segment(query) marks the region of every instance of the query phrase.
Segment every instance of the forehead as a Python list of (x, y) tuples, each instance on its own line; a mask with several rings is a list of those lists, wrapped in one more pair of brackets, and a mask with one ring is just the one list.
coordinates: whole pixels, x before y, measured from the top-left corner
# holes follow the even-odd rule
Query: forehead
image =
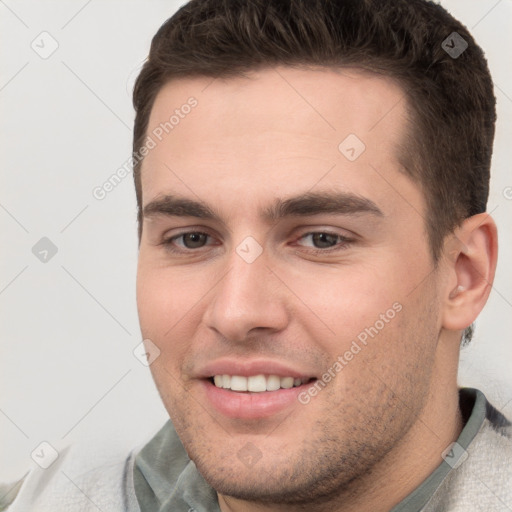
[(163, 192), (177, 191), (183, 195), (212, 196), (212, 186), (239, 199), (274, 195), (285, 196), (299, 190), (305, 192), (321, 181), (324, 186), (352, 190), (359, 194), (366, 194), (384, 184), (375, 180), (375, 172), (399, 171), (398, 150), (407, 128), (406, 101), (402, 88), (389, 78), (355, 69), (295, 68), (277, 67), (250, 72), (244, 77), (225, 78), (197, 77), (172, 80), (161, 89), (155, 100), (149, 120), (147, 134), (155, 144), (145, 158), (142, 167), (142, 184), (144, 204)]

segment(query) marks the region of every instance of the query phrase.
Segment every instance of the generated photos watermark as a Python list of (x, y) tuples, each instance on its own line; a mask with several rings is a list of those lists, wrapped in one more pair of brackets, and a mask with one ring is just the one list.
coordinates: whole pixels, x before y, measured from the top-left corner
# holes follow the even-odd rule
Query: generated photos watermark
[(198, 104), (198, 100), (193, 97), (189, 97), (186, 103), (175, 109), (173, 114), (169, 118), (169, 120), (161, 123), (153, 129), (137, 152), (135, 152), (102, 184), (93, 188), (92, 194), (95, 199), (101, 201), (121, 183), (127, 176), (132, 174), (134, 167), (146, 157), (163, 139), (168, 134), (180, 124), (181, 120), (185, 118)]

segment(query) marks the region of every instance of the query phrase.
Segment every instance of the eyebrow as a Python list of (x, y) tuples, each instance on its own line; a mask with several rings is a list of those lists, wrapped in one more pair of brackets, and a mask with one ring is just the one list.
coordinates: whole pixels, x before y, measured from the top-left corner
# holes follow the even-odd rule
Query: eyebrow
[[(276, 199), (273, 204), (261, 211), (261, 218), (267, 222), (272, 223), (283, 218), (297, 216), (311, 216), (323, 214), (348, 215), (355, 215), (368, 214), (381, 217), (384, 215), (374, 202), (369, 199), (350, 193), (341, 192), (335, 193), (331, 192), (315, 193), (309, 192), (286, 199)], [(218, 221), (222, 222), (220, 214), (215, 210), (203, 202), (172, 195), (164, 195), (148, 203), (143, 209), (143, 217), (148, 218), (158, 216), (187, 216)]]

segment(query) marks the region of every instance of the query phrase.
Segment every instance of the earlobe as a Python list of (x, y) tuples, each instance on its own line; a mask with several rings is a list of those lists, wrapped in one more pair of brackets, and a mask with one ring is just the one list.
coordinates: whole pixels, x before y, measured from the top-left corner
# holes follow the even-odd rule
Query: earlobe
[(448, 275), (444, 305), (443, 328), (450, 330), (462, 330), (472, 324), (483, 308), (488, 298), (494, 278), (497, 260), (497, 230), (493, 219), (486, 212), (466, 219), (445, 244), (445, 255), (448, 267)]

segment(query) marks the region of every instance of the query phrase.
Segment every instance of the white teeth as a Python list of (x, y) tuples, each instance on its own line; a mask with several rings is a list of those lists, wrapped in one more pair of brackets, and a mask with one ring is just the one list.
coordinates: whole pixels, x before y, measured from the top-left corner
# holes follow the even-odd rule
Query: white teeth
[(276, 375), (270, 375), (266, 376), (262, 374), (248, 377), (235, 375), (215, 375), (213, 378), (215, 386), (219, 388), (229, 389), (233, 391), (244, 392), (244, 391), (255, 392), (276, 391), (280, 389), (288, 389), (299, 386), (308, 381), (310, 379), (304, 379), (289, 377), (280, 377)]
[(266, 386), (266, 390), (269, 391), (275, 391), (279, 389), (280, 389), (280, 378), (275, 375), (271, 375), (267, 377)]
[(251, 376), (247, 378), (247, 390), (251, 392), (261, 392), (266, 391), (266, 379), (264, 375), (258, 375), (256, 376)]
[(243, 376), (231, 376), (231, 390), (236, 391), (247, 391), (247, 387), (248, 381), (247, 383), (247, 378)]
[(283, 377), (285, 378), (281, 378), (280, 383), (281, 388), (288, 389), (293, 387), (294, 383), (294, 378), (292, 377)]

